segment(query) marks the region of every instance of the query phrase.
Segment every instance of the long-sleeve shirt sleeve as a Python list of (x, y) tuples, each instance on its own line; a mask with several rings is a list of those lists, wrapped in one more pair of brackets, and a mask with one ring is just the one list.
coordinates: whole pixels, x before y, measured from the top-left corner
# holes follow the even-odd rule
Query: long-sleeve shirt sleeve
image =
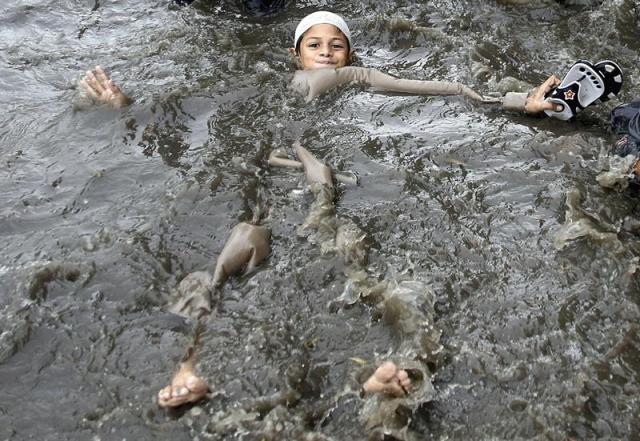
[(417, 95), (435, 95), (440, 96), (461, 95), (482, 103), (501, 103), (505, 110), (524, 111), (527, 93), (508, 93), (504, 98), (490, 98), (484, 97), (468, 87), (458, 82), (413, 80), (397, 78), (374, 69), (350, 66), (335, 69), (316, 69), (296, 72), (292, 82), (292, 87), (304, 96), (309, 101), (333, 88), (348, 84), (363, 84), (385, 92), (407, 93)]

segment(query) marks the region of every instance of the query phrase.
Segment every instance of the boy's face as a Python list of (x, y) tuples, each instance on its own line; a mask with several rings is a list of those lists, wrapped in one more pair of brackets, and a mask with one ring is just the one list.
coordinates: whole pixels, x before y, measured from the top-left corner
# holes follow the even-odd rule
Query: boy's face
[(345, 66), (350, 63), (350, 51), (347, 39), (341, 31), (336, 27), (330, 24), (317, 24), (308, 29), (302, 37), (299, 48), (299, 53), (300, 61), (304, 70), (324, 68), (336, 68)]

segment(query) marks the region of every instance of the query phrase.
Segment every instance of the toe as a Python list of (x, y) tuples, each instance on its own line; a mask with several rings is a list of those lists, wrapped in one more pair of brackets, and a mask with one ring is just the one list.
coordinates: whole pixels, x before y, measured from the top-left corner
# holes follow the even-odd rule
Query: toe
[[(161, 407), (177, 407), (189, 401), (188, 397), (190, 392), (185, 388), (175, 388), (169, 387), (164, 389), (159, 393), (158, 404)], [(181, 389), (184, 389), (186, 391), (184, 395), (181, 395)]]
[(395, 382), (391, 382), (386, 384), (383, 390), (385, 394), (397, 397), (401, 397), (405, 395), (405, 392), (400, 385), (400, 384)]
[(171, 398), (171, 388), (169, 387), (164, 387), (158, 394), (159, 398), (160, 398), (164, 400)]
[(163, 407), (169, 405), (169, 400), (171, 400), (172, 396), (170, 387), (165, 387), (158, 392), (157, 401), (158, 399), (158, 404)]
[(397, 369), (394, 363), (390, 361), (387, 361), (378, 368), (375, 373), (375, 377), (379, 380), (385, 383), (390, 381), (396, 374)]
[(171, 385), (161, 390), (158, 395), (158, 405), (165, 408), (178, 407), (187, 403), (196, 402), (203, 398), (209, 389), (207, 383), (202, 379), (195, 375), (191, 367), (183, 365), (171, 380)]
[(189, 394), (189, 390), (187, 387), (181, 386), (183, 387), (178, 387), (174, 389), (173, 397), (184, 397), (188, 395)]
[(404, 391), (408, 393), (408, 389), (409, 389), (411, 385), (411, 381), (408, 375), (408, 373), (404, 370), (400, 370), (397, 375), (398, 380), (400, 385)]
[(408, 378), (400, 379), (399, 382), (400, 386), (401, 386), (405, 393), (408, 393), (411, 387), (411, 380), (407, 377)]

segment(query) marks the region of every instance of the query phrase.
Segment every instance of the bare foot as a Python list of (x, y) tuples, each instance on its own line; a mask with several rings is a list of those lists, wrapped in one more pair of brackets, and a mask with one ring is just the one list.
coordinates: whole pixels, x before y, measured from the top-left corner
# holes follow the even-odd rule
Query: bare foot
[(387, 361), (379, 366), (371, 377), (364, 383), (363, 388), (366, 393), (382, 393), (398, 397), (406, 396), (411, 386), (411, 381), (406, 371), (398, 368), (392, 361)]
[(195, 358), (192, 354), (189, 359), (183, 362), (171, 381), (171, 385), (160, 390), (158, 394), (158, 405), (165, 408), (172, 407), (177, 407), (187, 403), (191, 403), (196, 402), (203, 398), (209, 390), (207, 383), (201, 378), (195, 375), (194, 364)]
[(96, 66), (93, 70), (87, 71), (86, 75), (79, 83), (83, 91), (92, 99), (96, 102), (110, 105), (115, 108), (119, 108), (127, 106), (132, 100), (125, 95), (117, 85), (111, 80), (100, 66)]

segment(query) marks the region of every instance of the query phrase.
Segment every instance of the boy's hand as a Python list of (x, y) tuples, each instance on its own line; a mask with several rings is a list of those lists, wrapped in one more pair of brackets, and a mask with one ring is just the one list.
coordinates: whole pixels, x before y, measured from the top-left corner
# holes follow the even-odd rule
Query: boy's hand
[(562, 106), (545, 100), (545, 95), (555, 88), (560, 84), (560, 80), (556, 75), (551, 75), (548, 79), (532, 92), (530, 96), (526, 98), (525, 112), (529, 114), (536, 114), (545, 110), (562, 111)]
[(98, 103), (110, 105), (115, 108), (119, 108), (127, 106), (131, 101), (112, 80), (111, 80), (100, 66), (96, 66), (94, 70), (88, 71), (85, 76), (80, 82), (80, 86), (88, 96)]

